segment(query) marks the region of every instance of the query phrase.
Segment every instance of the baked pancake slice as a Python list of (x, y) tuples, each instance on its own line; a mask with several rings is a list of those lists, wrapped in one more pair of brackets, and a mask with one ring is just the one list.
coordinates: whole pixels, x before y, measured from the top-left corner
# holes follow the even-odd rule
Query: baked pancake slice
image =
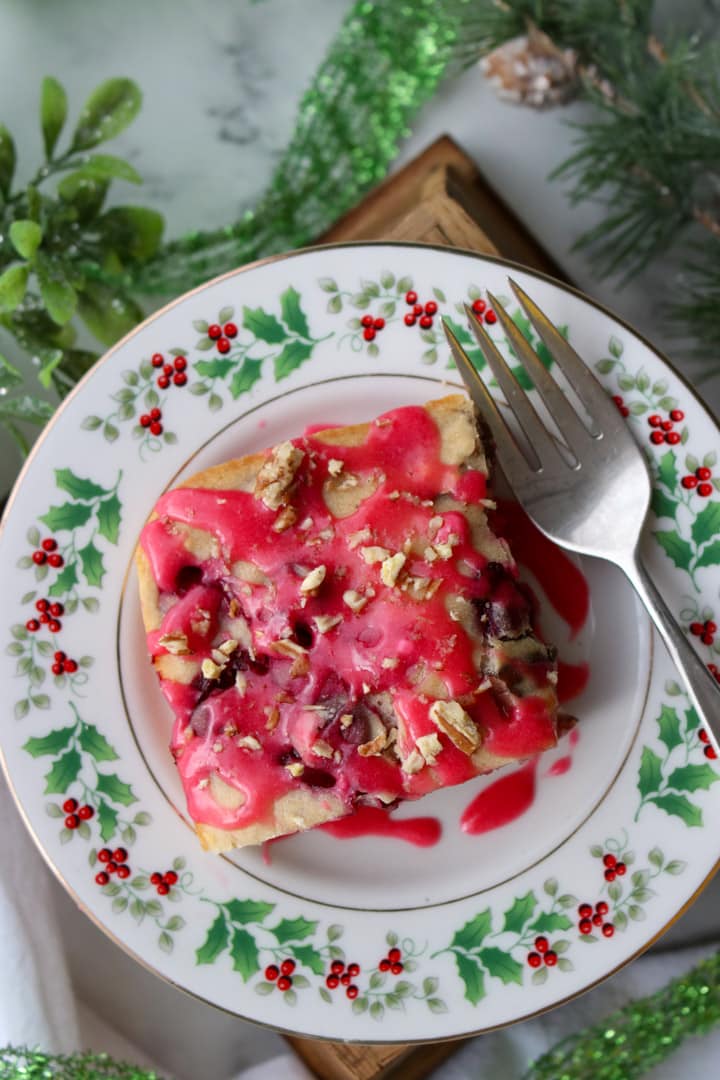
[(529, 602), (517, 583), (515, 565), (505, 540), (494, 535), (488, 523), (487, 460), (470, 401), (461, 395), (392, 411), (371, 423), (318, 431), (200, 473), (162, 496), (142, 533), (136, 555), (148, 647), (163, 692), (176, 715), (171, 745), (198, 835), (205, 848), (221, 851), (309, 828), (352, 812), (359, 804), (389, 806), (465, 780), (554, 746), (558, 735), (555, 653), (532, 634)]

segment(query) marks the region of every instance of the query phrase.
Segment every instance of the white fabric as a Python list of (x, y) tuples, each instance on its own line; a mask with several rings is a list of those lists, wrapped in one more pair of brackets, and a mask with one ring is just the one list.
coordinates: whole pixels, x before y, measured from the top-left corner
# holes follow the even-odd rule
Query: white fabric
[[(310, 1075), (279, 1036), (219, 1012), (165, 984), (132, 961), (79, 912), (50, 873), (28, 835), (3, 780), (0, 791), (0, 937), (0, 1044), (37, 1046), (48, 1052), (101, 1051), (148, 1069), (153, 1068), (170, 1080), (311, 1080)], [(676, 947), (654, 952), (577, 1001), (531, 1021), (468, 1042), (433, 1073), (433, 1080), (519, 1080), (531, 1061), (566, 1035), (598, 1020), (629, 1000), (657, 989), (673, 976), (682, 973), (716, 947), (711, 940), (699, 947)], [(702, 1039), (694, 1039), (650, 1075), (652, 1080), (675, 1080), (679, 1076), (716, 1075), (720, 1056), (720, 1030)], [(671, 934), (670, 946), (681, 930), (690, 941), (705, 924), (715, 925), (718, 884)]]

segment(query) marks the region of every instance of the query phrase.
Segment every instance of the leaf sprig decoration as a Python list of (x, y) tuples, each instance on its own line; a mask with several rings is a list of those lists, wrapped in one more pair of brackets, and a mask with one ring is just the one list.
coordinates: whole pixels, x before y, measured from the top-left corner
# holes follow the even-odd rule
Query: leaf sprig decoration
[[(66, 126), (68, 107), (66, 91), (56, 79), (47, 76), (42, 84), (39, 116), (45, 160), (25, 188), (13, 188), (17, 161), (14, 141), (6, 126), (0, 124), (0, 324), (36, 362), (39, 384), (63, 396), (95, 361), (97, 352), (78, 346), (78, 330), (81, 325), (103, 346), (112, 344), (138, 322), (143, 312), (126, 287), (94, 280), (87, 272), (87, 264), (99, 265), (114, 275), (130, 269), (155, 254), (162, 238), (163, 219), (156, 211), (136, 206), (104, 207), (113, 180), (138, 184), (142, 181), (134, 167), (118, 156), (94, 152), (96, 147), (120, 134), (135, 119), (141, 104), (141, 92), (132, 80), (117, 77), (101, 83), (88, 98), (64, 149), (59, 146)], [(21, 373), (0, 353), (0, 419), (26, 451), (22, 422), (44, 424), (54, 410), (45, 398), (23, 391)]]

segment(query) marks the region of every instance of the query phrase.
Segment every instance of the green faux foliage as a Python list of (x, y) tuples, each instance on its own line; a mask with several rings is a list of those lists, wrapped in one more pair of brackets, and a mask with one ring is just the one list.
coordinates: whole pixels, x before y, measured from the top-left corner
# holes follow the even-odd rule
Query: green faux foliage
[[(99, 353), (76, 345), (81, 325), (104, 347), (113, 343), (142, 319), (142, 310), (124, 285), (101, 283), (87, 272), (87, 266), (100, 266), (109, 274), (127, 273), (159, 250), (164, 221), (156, 211), (135, 206), (103, 208), (114, 179), (137, 184), (142, 180), (134, 168), (119, 157), (93, 152), (95, 147), (121, 133), (134, 119), (141, 105), (141, 92), (130, 79), (109, 79), (92, 92), (64, 149), (60, 146), (67, 119), (67, 94), (56, 78), (43, 79), (40, 102), (40, 122), (45, 161), (25, 188), (13, 188), (17, 156), (11, 133), (0, 124), (0, 324), (36, 362), (39, 384), (63, 396), (95, 361)], [(0, 354), (0, 420), (26, 451), (22, 423), (45, 424), (54, 409), (45, 399), (23, 391), (21, 374)]]

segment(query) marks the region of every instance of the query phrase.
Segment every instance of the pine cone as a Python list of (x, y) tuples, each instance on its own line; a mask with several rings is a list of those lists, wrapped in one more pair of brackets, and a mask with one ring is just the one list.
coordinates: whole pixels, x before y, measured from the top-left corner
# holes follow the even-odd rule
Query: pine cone
[(481, 62), (482, 70), (496, 89), (499, 98), (537, 108), (544, 108), (566, 103), (574, 97), (578, 88), (577, 53), (571, 49), (560, 50), (546, 34), (530, 22), (527, 34), (511, 39), (488, 54)]

